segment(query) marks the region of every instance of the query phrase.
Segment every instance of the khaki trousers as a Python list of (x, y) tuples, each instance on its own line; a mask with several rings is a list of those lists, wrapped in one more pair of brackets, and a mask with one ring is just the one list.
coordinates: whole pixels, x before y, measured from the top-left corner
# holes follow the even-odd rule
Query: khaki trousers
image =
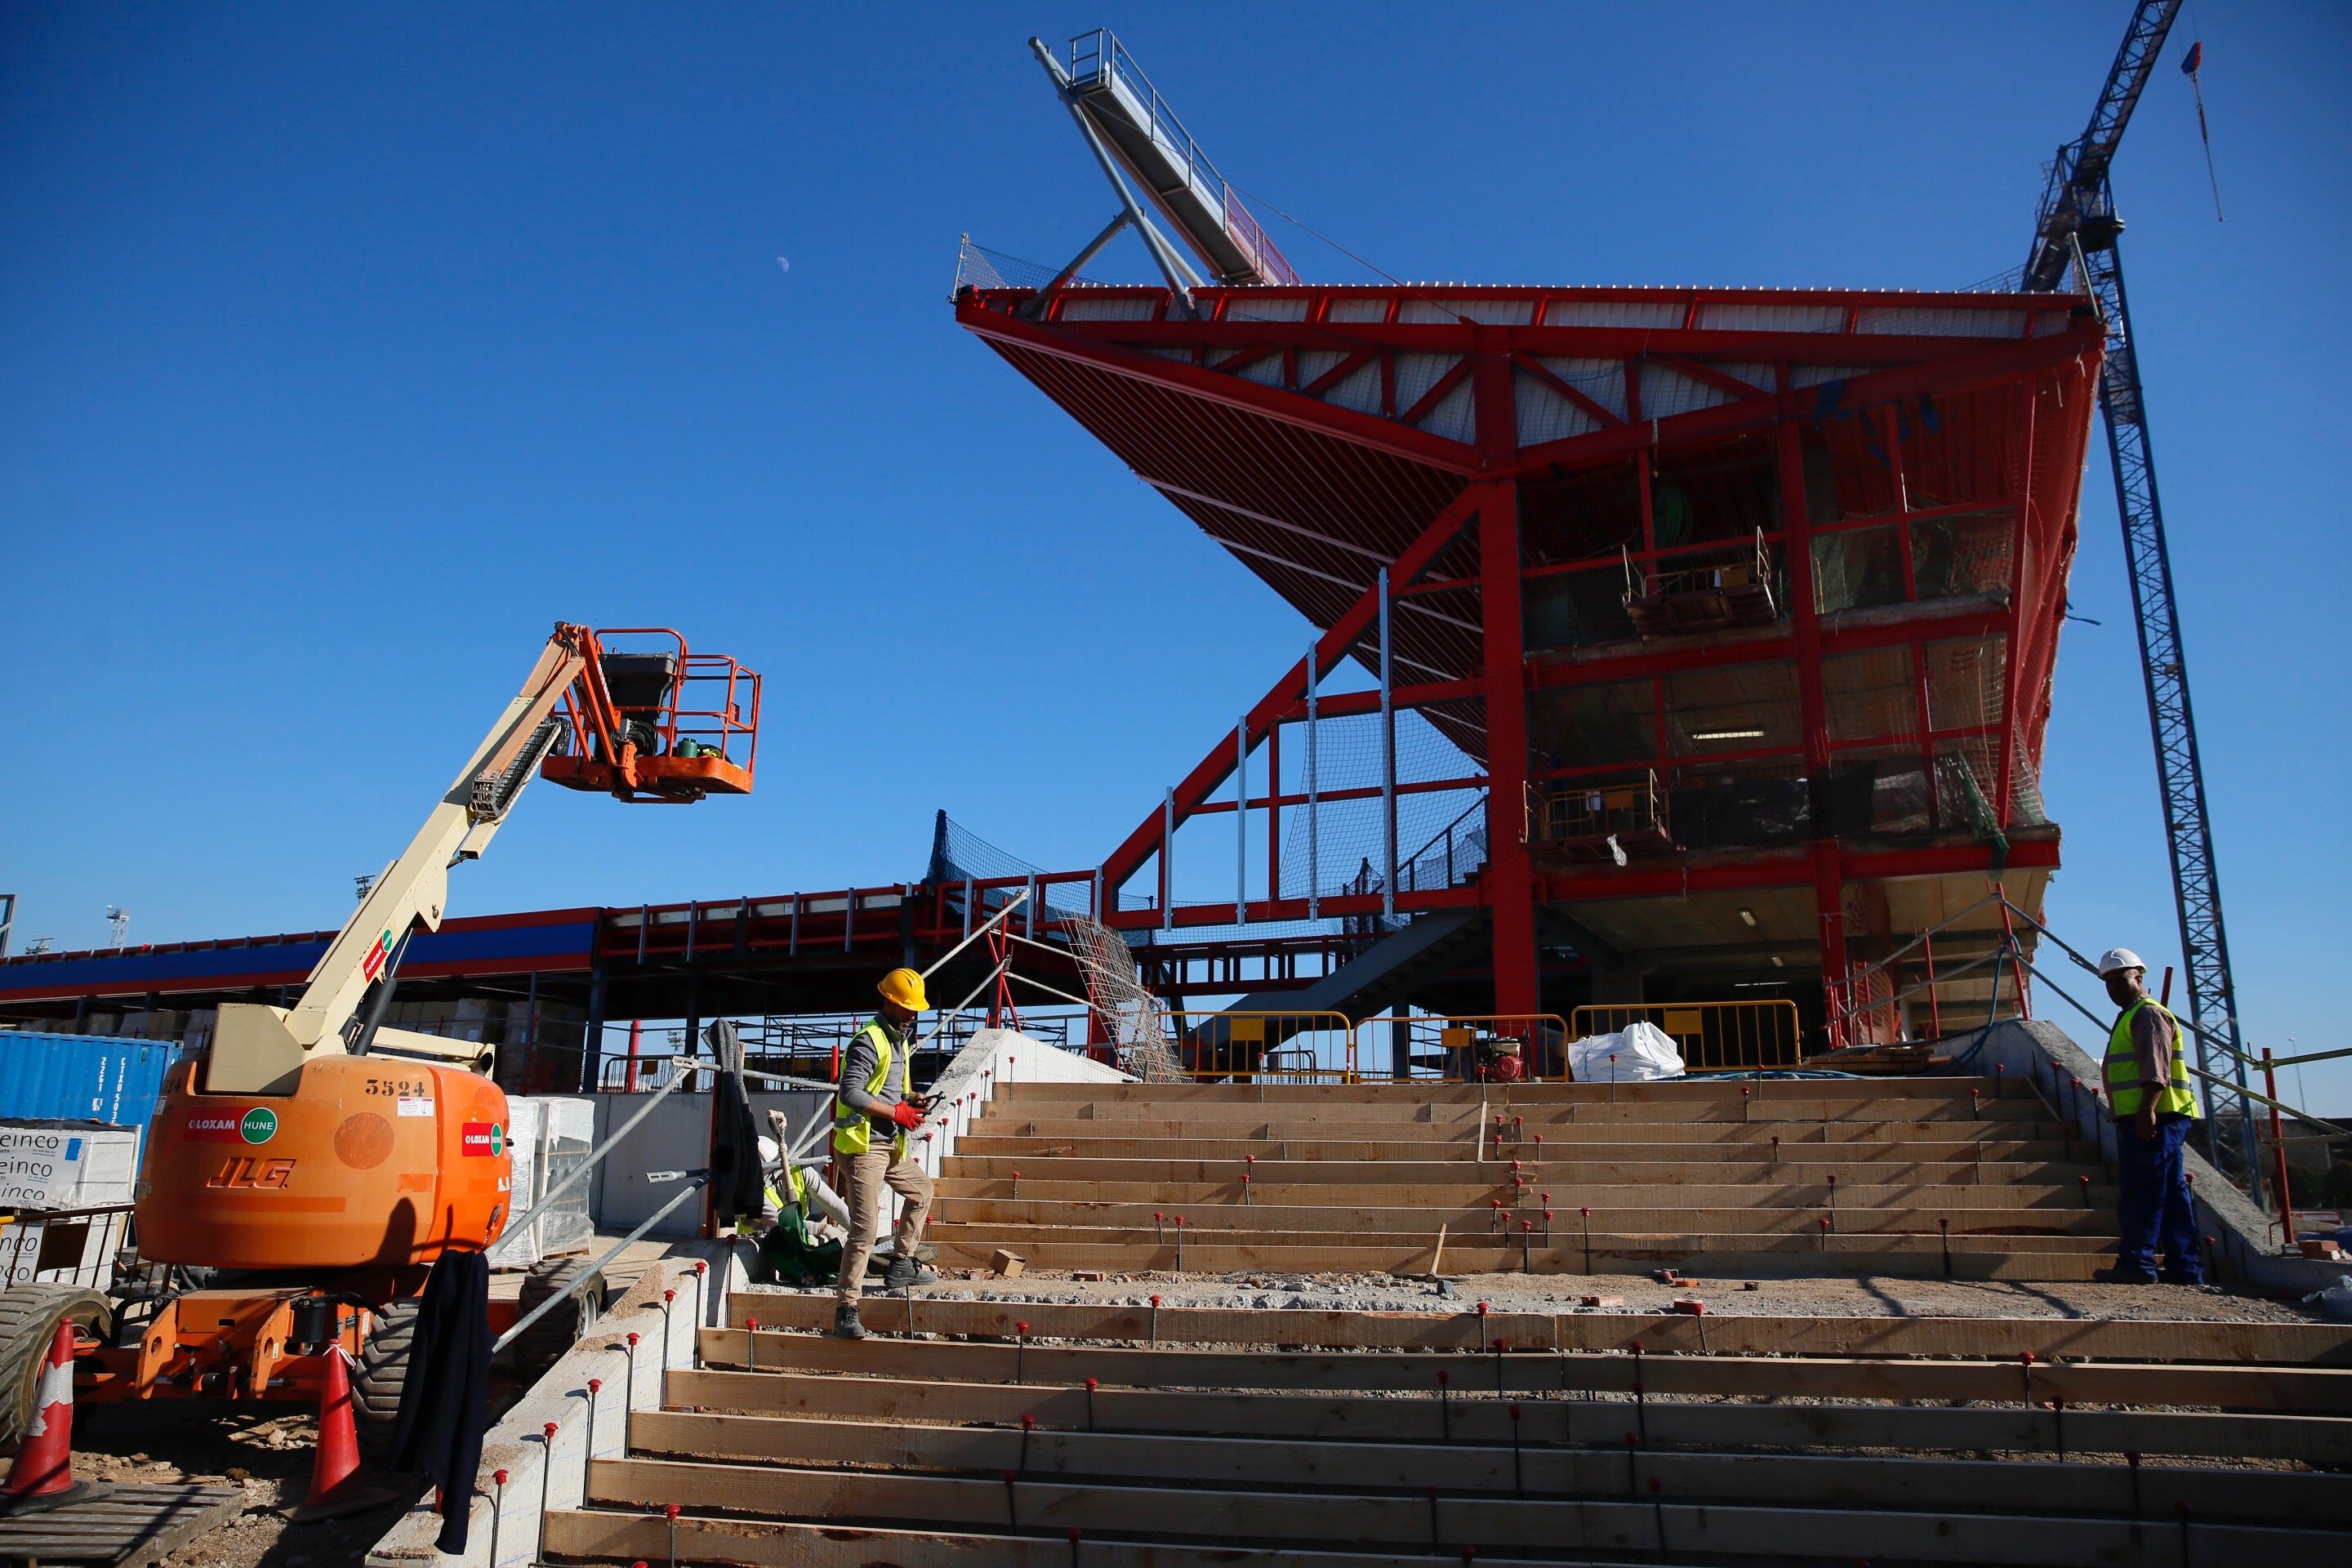
[(836, 1294), (841, 1301), (854, 1305), (858, 1302), (869, 1259), (879, 1233), (881, 1200), (885, 1186), (906, 1200), (894, 1234), (898, 1256), (909, 1257), (921, 1236), (932, 1198), (932, 1184), (928, 1173), (913, 1157), (897, 1157), (890, 1143), (855, 1155), (835, 1155), (843, 1178), (843, 1194), (849, 1214), (849, 1232), (839, 1271)]

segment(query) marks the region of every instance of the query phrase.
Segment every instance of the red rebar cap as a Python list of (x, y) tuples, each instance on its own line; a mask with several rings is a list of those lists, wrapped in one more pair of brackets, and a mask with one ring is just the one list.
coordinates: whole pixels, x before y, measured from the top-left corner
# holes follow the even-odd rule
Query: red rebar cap
[(602, 1392), (603, 1381), (599, 1378), (592, 1378), (588, 1380), (587, 1386), (592, 1396)]
[(676, 1521), (682, 1511), (680, 1505), (673, 1503), (665, 1506), (664, 1511), (666, 1519), (672, 1521)]
[(551, 1421), (544, 1424), (543, 1428), (543, 1436), (551, 1441), (559, 1430), (559, 1424)]
[(501, 1487), (507, 1483), (509, 1472), (502, 1468), (494, 1471), (494, 1482)]
[(629, 1346), (633, 1348), (639, 1342), (640, 1335), (633, 1331), (626, 1335), (626, 1341)]
[(1019, 1321), (1016, 1324), (1016, 1328), (1019, 1333), (1025, 1336), (1029, 1331), (1030, 1324), (1025, 1321)]

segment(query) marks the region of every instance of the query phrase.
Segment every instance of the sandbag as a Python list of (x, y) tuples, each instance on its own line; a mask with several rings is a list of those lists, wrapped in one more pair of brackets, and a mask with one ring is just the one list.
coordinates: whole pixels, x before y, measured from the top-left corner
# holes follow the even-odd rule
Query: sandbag
[(1580, 1038), (1566, 1047), (1571, 1079), (1580, 1082), (1645, 1081), (1682, 1077), (1686, 1067), (1672, 1037), (1647, 1021), (1636, 1021), (1622, 1031)]

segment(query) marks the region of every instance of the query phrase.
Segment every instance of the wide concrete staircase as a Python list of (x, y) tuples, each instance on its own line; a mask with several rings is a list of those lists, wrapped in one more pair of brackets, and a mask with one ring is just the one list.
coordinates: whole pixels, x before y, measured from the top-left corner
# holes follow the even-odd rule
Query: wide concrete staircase
[(1674, 1268), (1720, 1274), (1874, 1274), (2047, 1281), (2083, 1280), (2114, 1253), (2114, 1192), (2095, 1149), (2073, 1140), (2032, 1086), (1987, 1077), (1826, 1079), (1711, 1079), (1620, 1085), (1004, 1085), (945, 1161), (930, 1236), (945, 1267), (987, 1267), (1004, 1249), (1033, 1268), (1219, 1274), (1242, 1270), (1601, 1273)]
[(737, 1291), (721, 1327), (702, 1330), (697, 1365), (668, 1368), (661, 1409), (632, 1412), (620, 1455), (588, 1463), (582, 1505), (548, 1515), (540, 1561), (830, 1568), (951, 1563), (962, 1568), (1192, 1568), (1256, 1560), (1331, 1568), (1402, 1568), (1435, 1560), (1496, 1563), (2140, 1565), (2331, 1563), (2342, 1558), (2352, 1499), (2339, 1471), (2352, 1462), (2352, 1330), (2329, 1325), (2101, 1321), (2074, 1319), (1693, 1318), (1573, 1312), (1360, 1313), (868, 1297), (866, 1342), (827, 1339), (828, 1295)]

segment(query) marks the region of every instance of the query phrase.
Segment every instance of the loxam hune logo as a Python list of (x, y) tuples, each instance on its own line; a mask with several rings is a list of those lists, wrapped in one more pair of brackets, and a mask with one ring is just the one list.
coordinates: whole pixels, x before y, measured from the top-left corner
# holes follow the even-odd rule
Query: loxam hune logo
[(269, 1142), (278, 1129), (278, 1120), (275, 1111), (268, 1107), (256, 1107), (247, 1110), (241, 1120), (238, 1129), (241, 1137), (246, 1143), (257, 1145)]

